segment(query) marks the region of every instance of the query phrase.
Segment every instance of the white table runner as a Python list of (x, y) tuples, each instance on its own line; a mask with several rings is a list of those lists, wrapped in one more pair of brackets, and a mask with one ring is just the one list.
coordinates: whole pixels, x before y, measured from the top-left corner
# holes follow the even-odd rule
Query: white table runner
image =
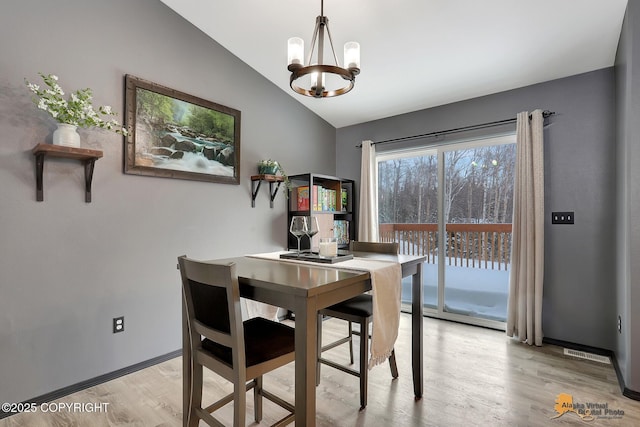
[(390, 356), (398, 335), (401, 300), (401, 265), (396, 262), (384, 261), (367, 258), (355, 258), (333, 264), (328, 264), (292, 259), (280, 259), (280, 254), (285, 253), (284, 251), (246, 255), (252, 257), (295, 263), (305, 264), (320, 267), (370, 272), (373, 294), (373, 326), (370, 352), (369, 369), (386, 361)]

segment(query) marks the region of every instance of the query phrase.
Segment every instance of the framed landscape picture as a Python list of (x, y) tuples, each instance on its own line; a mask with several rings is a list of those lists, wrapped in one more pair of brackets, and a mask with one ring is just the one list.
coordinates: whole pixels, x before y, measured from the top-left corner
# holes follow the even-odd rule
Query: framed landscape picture
[(159, 85), (130, 75), (125, 75), (126, 127), (128, 131), (124, 153), (124, 173), (132, 174), (236, 184), (240, 183), (240, 111)]

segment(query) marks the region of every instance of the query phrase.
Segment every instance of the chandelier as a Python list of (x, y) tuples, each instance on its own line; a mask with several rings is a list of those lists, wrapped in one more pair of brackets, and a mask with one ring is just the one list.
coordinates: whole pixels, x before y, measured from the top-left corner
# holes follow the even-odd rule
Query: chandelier
[[(347, 42), (344, 46), (344, 62), (345, 68), (340, 67), (335, 52), (328, 23), (328, 19), (323, 12), (323, 0), (321, 0), (321, 9), (320, 14), (317, 18), (311, 44), (311, 49), (307, 58), (306, 66), (303, 62), (304, 52), (304, 40), (298, 37), (293, 37), (288, 40), (288, 70), (291, 71), (290, 82), (291, 88), (297, 93), (307, 96), (319, 98), (339, 96), (348, 92), (354, 87), (355, 77), (360, 73), (360, 47), (358, 42)], [(328, 37), (329, 44), (335, 66), (323, 63), (325, 30)]]

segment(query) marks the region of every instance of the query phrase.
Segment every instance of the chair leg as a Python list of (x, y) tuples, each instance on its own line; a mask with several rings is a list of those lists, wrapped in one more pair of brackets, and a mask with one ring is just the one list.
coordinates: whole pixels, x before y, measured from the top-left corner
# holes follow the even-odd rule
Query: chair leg
[(256, 384), (254, 388), (254, 409), (255, 421), (259, 423), (262, 419), (263, 415), (262, 394), (263, 384), (263, 378), (264, 377), (260, 376), (255, 379)]
[(396, 362), (395, 351), (393, 348), (390, 356), (388, 360), (389, 360), (389, 364), (391, 372), (392, 378), (396, 379), (399, 375), (397, 366)]
[(202, 406), (203, 371), (202, 365), (192, 362), (193, 373), (190, 392), (191, 396), (189, 408), (184, 408), (184, 410), (189, 412), (189, 418), (188, 427), (197, 427), (199, 424), (199, 417), (196, 411), (196, 408), (201, 408)]
[(348, 334), (349, 340), (350, 358), (350, 362), (353, 366), (354, 362), (354, 358), (353, 341), (353, 334), (352, 323), (350, 320), (348, 323), (348, 329), (349, 327)]
[(360, 335), (360, 396), (361, 410), (365, 408), (367, 404), (367, 393), (368, 371), (369, 340), (368, 332), (369, 320), (367, 317), (360, 325), (361, 334)]
[(234, 408), (234, 427), (244, 427), (246, 423), (246, 396), (247, 394), (245, 378), (236, 378), (234, 382), (233, 402)]
[(318, 315), (317, 318), (317, 356), (316, 361), (317, 359), (316, 366), (316, 386), (320, 385), (320, 377), (321, 365), (320, 360), (322, 352), (322, 315)]

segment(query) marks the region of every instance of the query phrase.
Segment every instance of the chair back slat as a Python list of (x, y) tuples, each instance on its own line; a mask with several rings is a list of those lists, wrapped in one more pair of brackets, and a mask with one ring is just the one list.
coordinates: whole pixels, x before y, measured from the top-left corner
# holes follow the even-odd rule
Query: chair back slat
[(192, 280), (188, 280), (194, 312), (194, 318), (203, 324), (213, 329), (229, 334), (230, 332), (230, 324), (229, 305), (227, 299), (227, 290), (225, 286), (221, 286), (214, 284), (208, 284), (197, 282)]

